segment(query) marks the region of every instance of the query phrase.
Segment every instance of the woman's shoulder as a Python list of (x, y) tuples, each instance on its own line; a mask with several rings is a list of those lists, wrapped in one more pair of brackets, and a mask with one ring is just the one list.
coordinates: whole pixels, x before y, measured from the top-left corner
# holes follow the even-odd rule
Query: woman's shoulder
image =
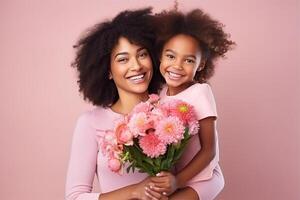
[(83, 112), (79, 115), (79, 119), (84, 120), (90, 120), (96, 118), (97, 118), (102, 115), (105, 115), (106, 111), (107, 113), (107, 108), (99, 107), (98, 106)]
[(96, 129), (100, 128), (99, 126), (103, 125), (104, 124), (110, 124), (116, 116), (116, 113), (113, 113), (111, 109), (98, 106), (97, 106), (80, 114), (78, 118), (78, 123), (84, 124), (92, 127)]

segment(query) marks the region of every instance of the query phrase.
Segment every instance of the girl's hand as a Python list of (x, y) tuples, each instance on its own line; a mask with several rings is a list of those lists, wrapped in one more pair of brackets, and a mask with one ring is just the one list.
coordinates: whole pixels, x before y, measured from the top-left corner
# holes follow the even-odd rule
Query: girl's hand
[(152, 186), (148, 187), (153, 191), (158, 192), (164, 194), (165, 196), (169, 196), (170, 195), (178, 189), (176, 178), (172, 173), (163, 171), (157, 174), (156, 177), (152, 177), (150, 178)]

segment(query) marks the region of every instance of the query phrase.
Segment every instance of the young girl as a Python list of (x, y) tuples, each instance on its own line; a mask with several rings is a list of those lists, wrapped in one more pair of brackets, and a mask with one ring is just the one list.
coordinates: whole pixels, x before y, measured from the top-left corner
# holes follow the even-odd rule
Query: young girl
[(160, 94), (162, 101), (174, 98), (183, 100), (193, 105), (196, 111), (200, 126), (199, 130), (199, 134), (192, 137), (182, 157), (176, 166), (176, 175), (173, 175), (169, 172), (161, 172), (155, 177), (151, 178), (151, 187), (146, 189), (154, 191), (161, 192), (167, 195), (172, 194), (177, 188), (179, 191), (170, 196), (170, 199), (188, 199), (213, 200), (222, 189), (224, 185), (224, 179), (219, 164), (219, 155), (218, 140), (216, 126), (217, 113), (213, 94), (210, 87), (206, 82), (213, 74), (215, 66), (214, 62), (218, 58), (224, 56), (234, 43), (228, 39), (229, 37), (223, 30), (221, 24), (211, 18), (201, 10), (197, 9), (186, 14), (176, 11), (163, 12), (156, 16), (156, 22), (158, 40), (157, 41), (158, 50), (160, 57), (160, 71), (165, 80), (166, 85), (162, 90)]

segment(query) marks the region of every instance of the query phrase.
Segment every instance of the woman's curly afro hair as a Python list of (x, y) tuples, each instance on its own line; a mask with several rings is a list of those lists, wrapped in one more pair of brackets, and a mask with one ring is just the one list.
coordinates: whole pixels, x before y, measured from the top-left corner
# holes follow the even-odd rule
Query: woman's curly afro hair
[(153, 17), (151, 14), (151, 8), (146, 8), (133, 11), (126, 10), (117, 15), (114, 19), (100, 23), (91, 28), (87, 32), (78, 42), (74, 47), (77, 50), (75, 59), (71, 65), (78, 70), (78, 77), (79, 91), (83, 94), (84, 100), (88, 100), (94, 105), (106, 107), (110, 106), (118, 100), (119, 96), (114, 81), (109, 79), (110, 65), (110, 58), (112, 50), (117, 44), (120, 37), (125, 37), (131, 42), (146, 48), (149, 53), (153, 63), (153, 76), (148, 89), (149, 93), (156, 93), (159, 87), (159, 81), (157, 81), (158, 67), (154, 52), (155, 34), (150, 23)]

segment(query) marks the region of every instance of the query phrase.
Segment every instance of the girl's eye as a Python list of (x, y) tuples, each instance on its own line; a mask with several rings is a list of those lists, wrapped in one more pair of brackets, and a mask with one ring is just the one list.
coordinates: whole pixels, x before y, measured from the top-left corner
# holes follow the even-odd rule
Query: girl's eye
[(188, 64), (194, 64), (195, 62), (195, 61), (191, 59), (187, 59), (184, 61)]
[(175, 57), (175, 56), (170, 54), (166, 54), (166, 57), (170, 59), (174, 59)]

